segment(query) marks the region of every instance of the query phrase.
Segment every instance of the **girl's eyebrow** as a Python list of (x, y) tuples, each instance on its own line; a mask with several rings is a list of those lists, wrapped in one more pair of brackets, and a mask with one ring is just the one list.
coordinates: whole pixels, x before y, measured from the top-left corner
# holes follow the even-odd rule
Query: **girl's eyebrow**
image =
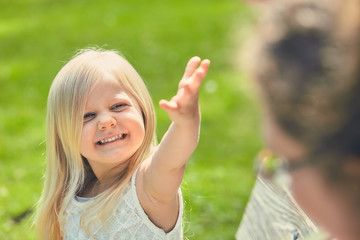
[(130, 98), (127, 94), (121, 93), (117, 93), (114, 98), (116, 99), (123, 100), (130, 100)]
[[(115, 101), (124, 101), (128, 103), (132, 103), (133, 102), (131, 98), (126, 94), (120, 93), (117, 94), (106, 102), (108, 102), (108, 105), (110, 105), (114, 104)], [(97, 107), (93, 105), (91, 105), (87, 106), (86, 104), (84, 112), (86, 113), (87, 112), (91, 112), (93, 108), (94, 109)]]
[(116, 94), (113, 99), (113, 100), (120, 101), (124, 101), (128, 104), (135, 104), (136, 102), (133, 97), (130, 97), (132, 96), (126, 93), (121, 92), (121, 93)]
[(87, 107), (84, 109), (84, 113), (88, 113), (93, 111), (90, 109), (94, 109), (91, 107)]

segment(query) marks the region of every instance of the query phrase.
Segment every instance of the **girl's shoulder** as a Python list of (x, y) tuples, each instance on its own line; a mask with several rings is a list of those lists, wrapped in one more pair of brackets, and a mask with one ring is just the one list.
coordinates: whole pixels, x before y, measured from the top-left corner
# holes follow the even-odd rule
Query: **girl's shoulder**
[(165, 233), (164, 230), (156, 226), (149, 218), (142, 207), (136, 191), (136, 178), (138, 171), (136, 170), (128, 184), (119, 200), (117, 208), (109, 219), (111, 223), (109, 221), (109, 226), (115, 226), (117, 227), (123, 224), (125, 229), (125, 226), (132, 226), (133, 229), (126, 229), (126, 233), (131, 233), (131, 237), (125, 238), (123, 239), (182, 239), (183, 234), (182, 225), (183, 206), (181, 192), (180, 193), (180, 203), (179, 216), (176, 224), (172, 231)]

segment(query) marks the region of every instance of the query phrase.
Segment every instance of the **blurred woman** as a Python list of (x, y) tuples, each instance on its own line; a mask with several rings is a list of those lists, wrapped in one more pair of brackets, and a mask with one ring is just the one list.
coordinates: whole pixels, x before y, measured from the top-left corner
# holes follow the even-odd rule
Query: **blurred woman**
[(271, 153), (267, 160), (277, 161), (270, 170), (263, 170), (262, 174), (273, 179), (280, 168), (290, 176), (290, 189), (296, 201), (312, 220), (331, 237), (340, 240), (360, 240), (360, 93), (360, 0), (278, 0), (271, 3), (267, 12), (260, 23), (253, 53), (255, 59), (252, 70), (254, 77), (260, 85), (262, 99), (264, 104), (264, 129), (267, 147)]

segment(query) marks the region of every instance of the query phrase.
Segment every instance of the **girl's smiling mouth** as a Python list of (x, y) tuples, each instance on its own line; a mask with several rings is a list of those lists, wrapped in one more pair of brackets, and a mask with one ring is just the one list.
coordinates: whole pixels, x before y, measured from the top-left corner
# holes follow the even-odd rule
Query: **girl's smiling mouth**
[(104, 139), (97, 142), (95, 143), (99, 145), (103, 145), (107, 143), (114, 142), (114, 141), (123, 139), (128, 135), (124, 133), (117, 135), (116, 136)]

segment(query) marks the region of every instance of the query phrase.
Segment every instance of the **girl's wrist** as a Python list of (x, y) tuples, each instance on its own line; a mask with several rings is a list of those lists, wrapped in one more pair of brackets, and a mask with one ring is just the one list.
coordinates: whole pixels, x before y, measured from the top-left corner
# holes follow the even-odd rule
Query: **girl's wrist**
[(183, 128), (193, 129), (194, 128), (199, 128), (200, 124), (200, 116), (195, 116), (197, 117), (185, 118), (175, 120), (171, 121), (176, 125)]

